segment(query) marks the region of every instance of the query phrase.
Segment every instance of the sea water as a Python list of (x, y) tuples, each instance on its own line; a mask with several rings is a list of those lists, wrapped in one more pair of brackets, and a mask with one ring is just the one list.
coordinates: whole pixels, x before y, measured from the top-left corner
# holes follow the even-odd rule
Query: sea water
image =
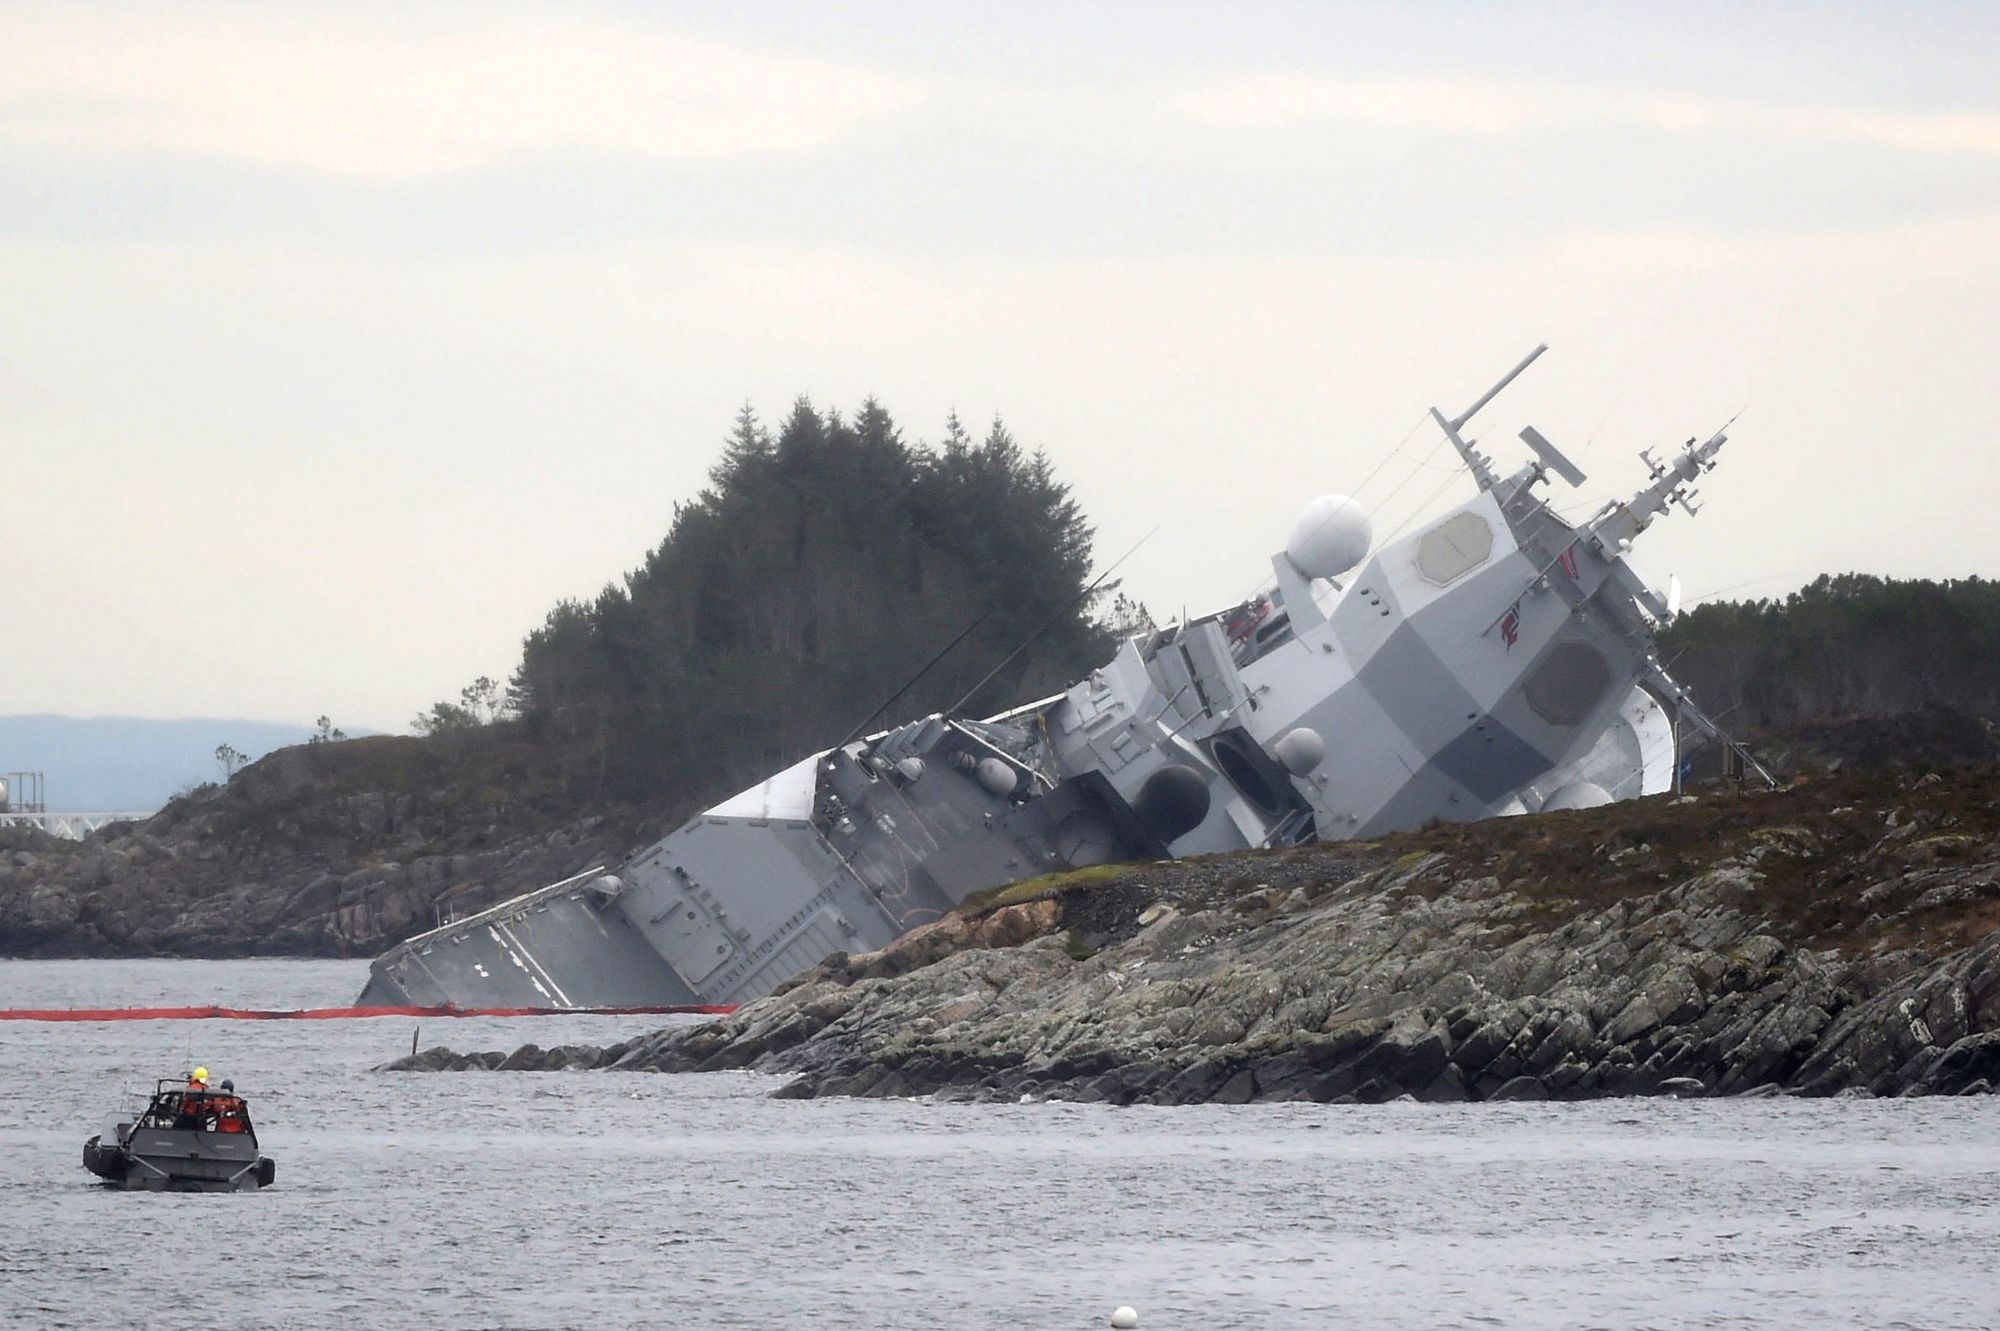
[[(752, 1074), (520, 1073), (378, 1074), (369, 1069), (410, 1050), (412, 1019), (0, 1024), (0, 1325), (42, 1327), (585, 1328), (589, 1327), (1086, 1328), (1131, 1304), (1146, 1328), (2000, 1327), (2000, 1099), (1616, 1101), (1577, 1104), (1140, 1107), (768, 1099), (779, 1079)], [(127, 1095), (200, 1062), (248, 1095), (276, 1186), (250, 1195), (165, 1195), (111, 1191), (81, 1168), (81, 1143)], [(290, 1008), (351, 1002), (366, 970), (353, 962), (0, 962), (0, 1007), (202, 1004)], [(468, 1050), (617, 1040), (659, 1025), (659, 1017), (425, 1020), (420, 1040)]]

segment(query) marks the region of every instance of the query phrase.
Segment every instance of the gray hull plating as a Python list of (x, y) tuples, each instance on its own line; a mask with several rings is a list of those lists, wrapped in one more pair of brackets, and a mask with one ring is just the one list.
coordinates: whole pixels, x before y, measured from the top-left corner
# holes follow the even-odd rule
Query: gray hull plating
[(214, 1094), (190, 1086), (186, 1091), (159, 1083), (145, 1108), (135, 1114), (109, 1114), (101, 1131), (85, 1142), (82, 1152), (83, 1167), (109, 1184), (129, 1190), (206, 1192), (245, 1191), (271, 1185), (275, 1178), (275, 1162), (261, 1155), (246, 1103), (229, 1092)]
[(85, 1166), (111, 1184), (129, 1190), (197, 1192), (249, 1191), (269, 1184), (275, 1176), (271, 1163), (258, 1155), (254, 1141), (241, 1137), (204, 1131), (140, 1129), (129, 1136), (122, 1149), (104, 1147), (99, 1137), (90, 1138), (84, 1149)]
[(1657, 662), (1650, 629), (1674, 612), (1625, 562), (1633, 540), (1712, 464), (1722, 433), (1650, 467), (1652, 484), (1580, 525), (1562, 520), (1537, 491), (1550, 470), (1574, 483), (1582, 477), (1537, 431), (1521, 432), (1538, 459), (1504, 478), (1458, 431), (1532, 356), (1464, 414), (1436, 418), (1479, 486), (1475, 497), (1405, 538), (1377, 547), (1360, 508), (1336, 495), (1309, 503), (1262, 591), (1241, 605), (1128, 640), (1111, 661), (1063, 693), (987, 720), (934, 715), (807, 758), (706, 812), (608, 873), (594, 870), (407, 941), (376, 960), (361, 1003), (577, 1007), (739, 1002), (760, 996), (832, 952), (872, 950), (993, 885), (1087, 864), (1374, 835), (1423, 824), (1586, 805), (1665, 790), (1675, 766), (1675, 719), (1714, 730)]

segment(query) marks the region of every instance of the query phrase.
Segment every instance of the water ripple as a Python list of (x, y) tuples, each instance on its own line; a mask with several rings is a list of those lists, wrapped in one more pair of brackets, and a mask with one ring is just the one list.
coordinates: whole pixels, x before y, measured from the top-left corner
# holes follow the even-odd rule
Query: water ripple
[[(141, 1023), (10, 1027), (0, 1114), (0, 1325), (79, 1328), (211, 1322), (233, 1328), (711, 1327), (1086, 1328), (1130, 1302), (1153, 1331), (1221, 1327), (1990, 1327), (2000, 1226), (1997, 1100), (1622, 1102), (1579, 1105), (1131, 1107), (768, 1100), (771, 1081), (747, 1073), (675, 1078), (619, 1074), (370, 1075), (365, 1069), (409, 1047), (408, 1021), (316, 1023)], [(279, 1186), (253, 1196), (185, 1197), (111, 1193), (91, 1183), (77, 1152), (123, 1086), (182, 1070), (192, 1055), (251, 1093)], [(360, 986), (355, 963), (2, 963), (10, 1003), (196, 1001), (299, 1007), (345, 1000)], [(466, 1048), (620, 1039), (651, 1021), (427, 1022), (424, 1037)]]

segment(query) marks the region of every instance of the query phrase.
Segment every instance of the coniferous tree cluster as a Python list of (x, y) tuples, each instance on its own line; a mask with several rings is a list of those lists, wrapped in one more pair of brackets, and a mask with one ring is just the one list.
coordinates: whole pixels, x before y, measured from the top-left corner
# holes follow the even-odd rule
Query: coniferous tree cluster
[(1092, 615), (1096, 595), (1077, 599), (1090, 580), (1092, 529), (1041, 453), (1023, 451), (999, 420), (976, 442), (953, 414), (937, 447), (906, 443), (887, 411), (871, 397), (850, 419), (800, 398), (774, 436), (746, 405), (704, 492), (676, 509), (670, 532), (639, 568), (589, 602), (564, 601), (527, 639), (508, 699), (524, 723), (596, 768), (606, 793), (640, 797), (674, 791), (706, 797), (734, 789), (841, 738), (969, 624), (978, 626), (874, 723), (875, 727), (949, 706), (1047, 621), (1054, 625), (965, 705), (976, 714), (1065, 686), (1109, 656), (1121, 626)]
[(1943, 581), (1886, 579), (1862, 574), (1824, 575), (1782, 600), (1707, 603), (1682, 616), (1659, 636), (1662, 659), (1710, 713), (1730, 727), (1751, 728), (1851, 717), (1886, 717), (1937, 703), (2000, 721), (2000, 583), (1976, 577)]

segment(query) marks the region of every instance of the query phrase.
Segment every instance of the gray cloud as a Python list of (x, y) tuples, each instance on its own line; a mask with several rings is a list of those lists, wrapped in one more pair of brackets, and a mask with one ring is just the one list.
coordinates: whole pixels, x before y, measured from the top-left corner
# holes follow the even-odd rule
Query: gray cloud
[[(0, 509), (12, 559), (0, 617), (34, 652), (11, 665), (7, 710), (251, 714), (394, 728), (424, 704), (512, 664), (519, 638), (560, 595), (586, 595), (636, 562), (701, 478), (738, 404), (778, 411), (799, 391), (845, 407), (877, 392), (915, 434), (996, 410), (1055, 459), (1116, 551), (1163, 519), (1176, 534), (1133, 559), (1126, 584), (1165, 614), (1246, 592), (1303, 500), (1385, 468), (1365, 498), (1386, 531), (1457, 482), (1417, 423), (1426, 404), (1462, 402), (1540, 339), (1555, 349), (1491, 414), (1495, 441), (1530, 420), (1583, 456), (1593, 481), (1580, 506), (1637, 482), (1631, 448), (1708, 428), (1749, 402), (1703, 517), (1649, 533), (1644, 564), (1701, 591), (1837, 567), (1949, 575), (2000, 568), (1990, 367), (2000, 352), (2000, 170), (1981, 136), (1994, 113), (1987, 10), (1533, 9), (1144, 5), (947, 14), (940, 8), (831, 9), (533, 10), (578, 17), (551, 62), (509, 83), (457, 68), (433, 96), (397, 60), (476, 49), (460, 10), (344, 10), (304, 31), (306, 72), (339, 58), (412, 135), (391, 162), (366, 161), (368, 134), (322, 128), (328, 87), (254, 83), (261, 125), (231, 126), (206, 88), (109, 79), (68, 6), (13, 7), (4, 22), (43, 32), (37, 84), (0, 86), (0, 423), (11, 466)], [(644, 59), (594, 103), (590, 52), (625, 46), (656, 63), (689, 51), (855, 103), (826, 112), (784, 95), (743, 133), (691, 142), (742, 90), (648, 108)], [(211, 72), (260, 51), (215, 34), (243, 9), (199, 7), (131, 25), (153, 52)], [(1189, 114), (1189, 99), (1271, 82), (1365, 98), (1358, 109), (1298, 95), (1277, 116)], [(499, 117), (471, 124), (493, 87), (535, 90)]]

